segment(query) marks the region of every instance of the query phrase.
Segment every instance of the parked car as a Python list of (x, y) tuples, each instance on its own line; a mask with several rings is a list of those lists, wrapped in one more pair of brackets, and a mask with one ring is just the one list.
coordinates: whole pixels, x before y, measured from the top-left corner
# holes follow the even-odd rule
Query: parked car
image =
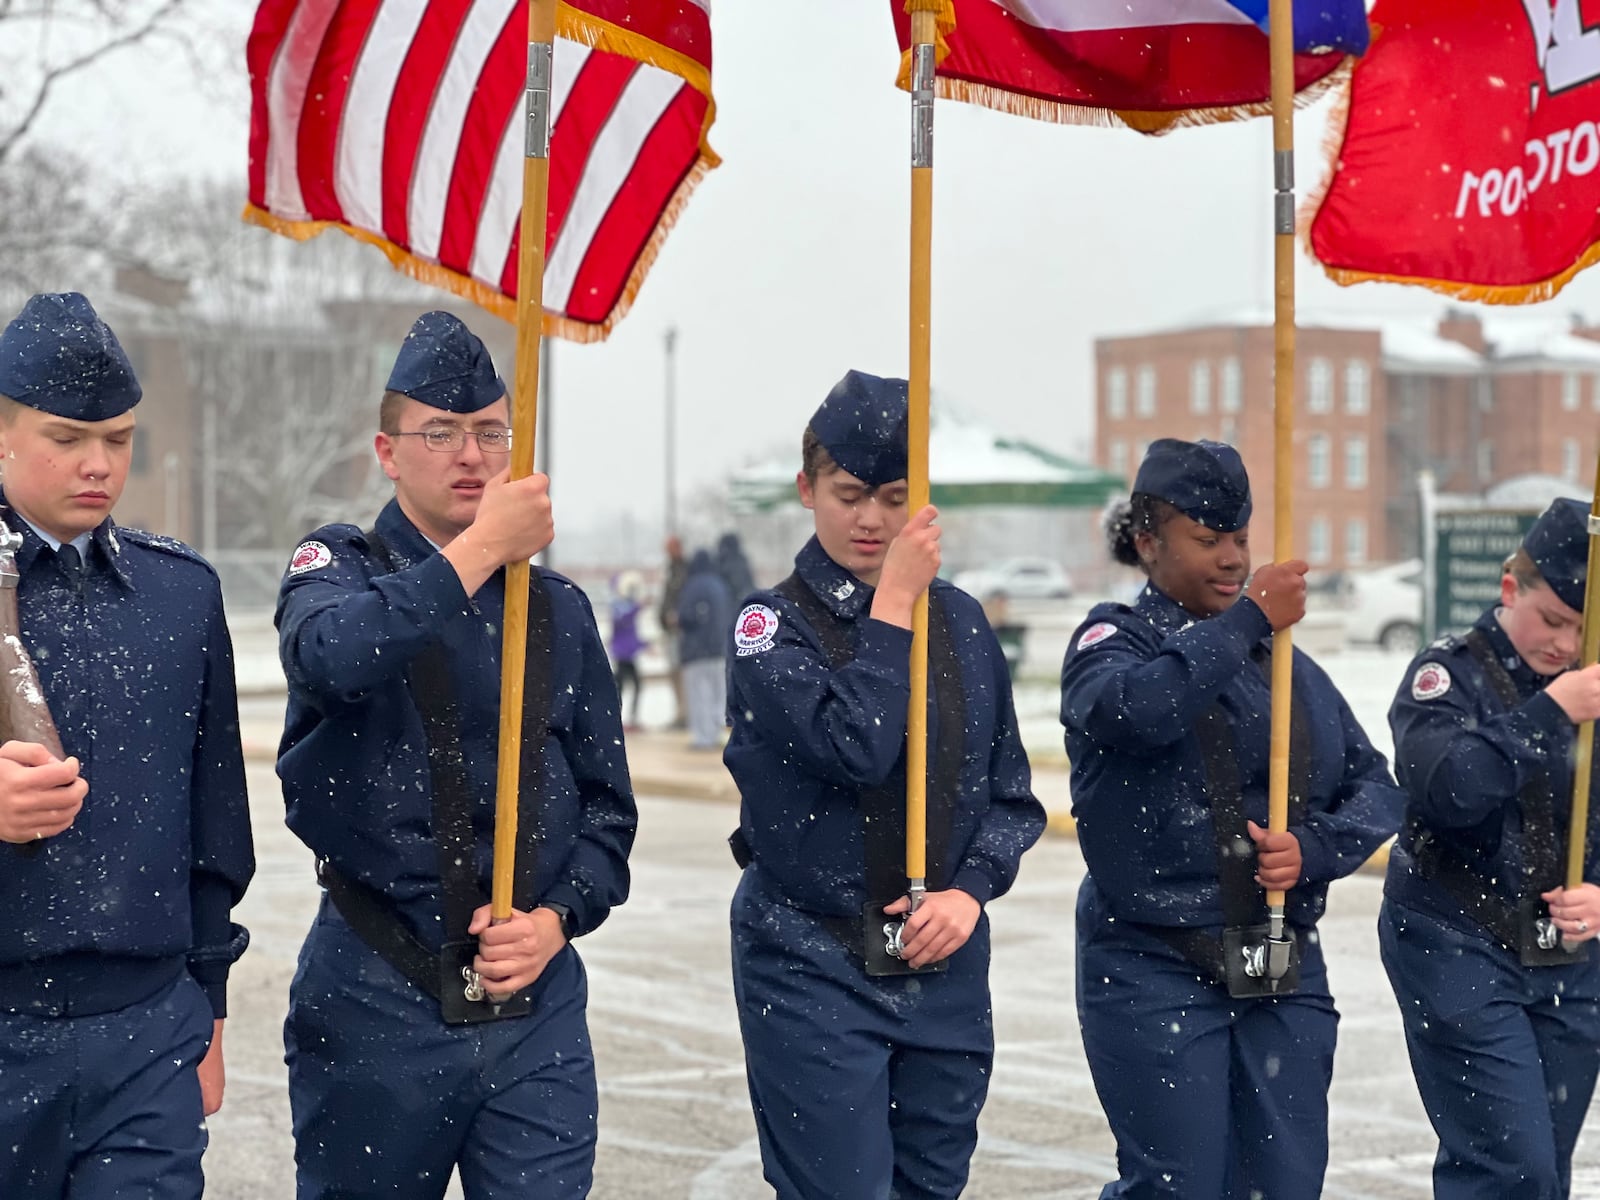
[(1365, 570), (1344, 572), (1342, 579), (1342, 597), (1347, 639), (1353, 642), (1376, 643), (1386, 650), (1414, 654), (1420, 646), (1423, 605), (1422, 566), (1420, 560), (1412, 559)]
[(1060, 564), (1048, 559), (1036, 558), (1015, 558), (987, 567), (959, 572), (951, 581), (959, 588), (980, 599), (999, 594), (1015, 599), (1056, 598), (1070, 597), (1072, 591), (1070, 579)]

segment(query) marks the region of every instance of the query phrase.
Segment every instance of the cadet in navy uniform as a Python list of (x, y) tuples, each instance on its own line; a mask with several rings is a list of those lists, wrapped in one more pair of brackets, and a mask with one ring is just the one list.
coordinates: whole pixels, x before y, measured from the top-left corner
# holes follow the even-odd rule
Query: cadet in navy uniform
[[(1237, 451), (1221, 443), (1154, 441), (1137, 474), (1130, 503), (1116, 514), (1108, 529), (1114, 557), (1145, 572), (1149, 582), (1133, 604), (1098, 604), (1075, 633), (1064, 661), (1062, 711), (1080, 845), (1088, 867), (1077, 902), (1077, 1003), (1089, 1067), (1118, 1146), (1119, 1180), (1104, 1187), (1101, 1198), (1310, 1200), (1320, 1193), (1327, 1156), (1327, 1108), (1337, 1017), (1315, 931), (1330, 881), (1354, 871), (1398, 827), (1403, 801), (1387, 770), (1328, 677), (1303, 652), (1294, 652), (1289, 830), (1267, 833), (1271, 636), (1305, 614), (1304, 562), (1267, 565), (1250, 575), (1250, 485)], [(1242, 951), (1262, 944), (1266, 888), (1287, 889), (1286, 916), (1299, 950), (1298, 975), (1273, 983)]]
[(316, 853), (327, 894), (301, 953), (285, 1029), (300, 1197), (440, 1197), (457, 1168), (468, 1198), (587, 1196), (595, 1152), (597, 1092), (586, 1018), (587, 976), (571, 939), (596, 929), (625, 897), (636, 813), (624, 756), (616, 688), (588, 600), (570, 581), (549, 571), (532, 571), (514, 915), (502, 925), (489, 922), (505, 564), (530, 558), (552, 540), (547, 478), (508, 479), (509, 403), (486, 349), (458, 319), (435, 311), (419, 318), (400, 350), (381, 407), (376, 453), (396, 492), (369, 532), (343, 523), (319, 528), (297, 549), (282, 585), (276, 621), (291, 696), (279, 763), (291, 829)]
[(0, 1196), (70, 1196), (77, 1200), (198, 1197), (203, 1191), (204, 1116), (221, 1107), (223, 1087), (222, 1031), (228, 973), (248, 938), (229, 918), (254, 871), (231, 648), (217, 577), (207, 563), (181, 543), (115, 524), (110, 515), (128, 478), (140, 386), (118, 340), (81, 294), (35, 295), (0, 336), (0, 440), (7, 525), (22, 538), (16, 553), (21, 637), (30, 652), (67, 756), (60, 762), (40, 744), (10, 741), (0, 746), (0, 842), (0, 950)]
[(1500, 597), (1463, 636), (1445, 636), (1412, 663), (1390, 709), (1398, 776), (1408, 795), (1407, 825), (1391, 856), (1379, 924), (1381, 954), (1401, 1009), (1413, 1071), (1440, 1144), (1433, 1175), (1437, 1200), (1556, 1200), (1569, 1196), (1572, 1152), (1593, 1095), (1600, 1058), (1600, 969), (1592, 944), (1600, 925), (1600, 843), (1591, 817), (1582, 886), (1564, 889), (1576, 723), (1600, 717), (1600, 667), (1569, 670), (1578, 657), (1589, 539), (1586, 504), (1559, 499), (1540, 517), (1506, 566)]
[[(1021, 856), (1045, 827), (1016, 725), (1005, 659), (975, 600), (934, 577), (939, 563), (935, 510), (907, 513), (907, 383), (851, 371), (831, 392), (805, 430), (799, 492), (817, 527), (788, 581), (747, 598), (734, 628), (728, 701), (733, 731), (724, 759), (743, 796), (735, 853), (746, 868), (732, 905), (734, 985), (765, 1174), (780, 1200), (956, 1197), (965, 1184), (993, 1060), (985, 905), (1010, 889)], [(931, 603), (927, 896), (904, 926), (903, 961), (927, 975), (868, 976), (863, 962), (872, 938), (881, 957), (886, 917), (905, 913), (905, 749), (913, 601), (928, 589)]]

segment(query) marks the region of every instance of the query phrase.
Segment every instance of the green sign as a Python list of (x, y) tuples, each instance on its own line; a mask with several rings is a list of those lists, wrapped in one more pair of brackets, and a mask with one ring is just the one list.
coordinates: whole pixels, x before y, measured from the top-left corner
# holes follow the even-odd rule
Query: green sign
[(1457, 632), (1469, 629), (1484, 609), (1498, 600), (1505, 559), (1517, 549), (1538, 515), (1537, 511), (1481, 510), (1439, 511), (1435, 517), (1434, 601), (1432, 627), (1426, 635), (1430, 639), (1442, 632)]

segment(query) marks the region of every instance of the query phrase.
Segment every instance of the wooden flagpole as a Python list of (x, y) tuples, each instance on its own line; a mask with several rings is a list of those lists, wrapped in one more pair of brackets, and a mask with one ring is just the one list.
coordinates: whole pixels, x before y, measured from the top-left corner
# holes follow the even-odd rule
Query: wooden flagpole
[[(1269, 14), (1270, 34), (1271, 100), (1273, 127), (1275, 271), (1274, 354), (1275, 373), (1274, 386), (1275, 467), (1274, 478), (1274, 561), (1281, 563), (1293, 558), (1293, 510), (1292, 499), (1295, 380), (1294, 91), (1293, 0), (1271, 0)], [(1292, 673), (1292, 631), (1288, 627), (1273, 635), (1271, 670), (1271, 724), (1268, 829), (1277, 833), (1287, 829)], [(1275, 889), (1267, 893), (1269, 920), (1266, 970), (1275, 987), (1289, 967), (1289, 946), (1284, 932), (1285, 891)]]
[[(1565, 887), (1575, 890), (1585, 882), (1585, 865), (1594, 740), (1594, 721), (1585, 721), (1578, 726)], [(1594, 599), (1600, 583), (1600, 548), (1596, 545), (1600, 537), (1600, 457), (1598, 455), (1589, 521), (1589, 541), (1580, 668), (1600, 662), (1600, 605)], [(1578, 950), (1582, 944), (1563, 941), (1568, 950)]]
[[(548, 198), (551, 86), (557, 0), (528, 0), (529, 34), (523, 198), (520, 227), (516, 357), (512, 420), (513, 432), (510, 477), (516, 480), (532, 473), (535, 458)], [(511, 916), (515, 873), (530, 565), (515, 561), (506, 567), (491, 918), (501, 922)]]
[[(934, 84), (936, 64), (936, 17), (943, 6), (941, 0), (906, 0), (906, 10), (911, 14), (912, 98), (909, 409), (908, 422), (908, 511), (914, 515), (930, 502), (929, 461), (931, 346), (931, 272)], [(910, 692), (907, 726), (906, 865), (910, 911), (916, 911), (926, 892), (927, 694), (928, 682), (928, 597), (925, 591), (916, 601), (913, 610)]]

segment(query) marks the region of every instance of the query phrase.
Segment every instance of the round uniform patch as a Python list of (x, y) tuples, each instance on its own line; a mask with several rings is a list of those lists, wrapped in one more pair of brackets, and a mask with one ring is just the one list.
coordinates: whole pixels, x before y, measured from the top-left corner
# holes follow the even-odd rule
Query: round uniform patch
[(1432, 700), (1448, 692), (1452, 684), (1451, 675), (1442, 664), (1429, 662), (1420, 667), (1413, 678), (1411, 690), (1414, 699), (1420, 701)]
[(1114, 623), (1102, 622), (1092, 626), (1081, 635), (1077, 644), (1077, 651), (1083, 651), (1105, 640), (1118, 632), (1118, 628)]
[(736, 656), (745, 657), (759, 653), (774, 645), (779, 623), (778, 615), (772, 608), (761, 604), (752, 604), (745, 607), (739, 615), (734, 634)]
[(293, 554), (287, 573), (292, 576), (329, 565), (332, 561), (330, 551), (326, 545), (318, 541), (309, 541), (300, 545)]

